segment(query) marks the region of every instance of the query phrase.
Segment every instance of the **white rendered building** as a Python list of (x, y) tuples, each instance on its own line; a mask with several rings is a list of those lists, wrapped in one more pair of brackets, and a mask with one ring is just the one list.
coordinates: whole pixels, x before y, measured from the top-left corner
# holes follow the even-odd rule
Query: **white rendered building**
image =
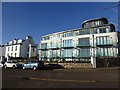
[(11, 41), (8, 43), (7, 42), (5, 53), (5, 57), (8, 58), (28, 58), (37, 57), (38, 51), (37, 50), (37, 46), (34, 41), (32, 37), (31, 36), (27, 36), (25, 40), (21, 39), (15, 39)]

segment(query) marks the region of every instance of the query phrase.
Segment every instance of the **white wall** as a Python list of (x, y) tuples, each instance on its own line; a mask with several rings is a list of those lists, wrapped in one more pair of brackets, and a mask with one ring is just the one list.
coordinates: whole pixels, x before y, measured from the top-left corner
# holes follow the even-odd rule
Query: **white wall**
[[(15, 53), (17, 58), (18, 57), (20, 57), (20, 45), (19, 44), (17, 45), (6, 46), (5, 57), (7, 57), (9, 53), (9, 55), (10, 57), (12, 53), (12, 57), (15, 57)], [(13, 46), (13, 51), (12, 49)], [(9, 47), (9, 52), (8, 50)], [(17, 50), (16, 48), (17, 46)]]
[(37, 51), (38, 53), (37, 49), (37, 46), (35, 46), (29, 45), (29, 57), (33, 57), (37, 56)]
[[(16, 40), (14, 40), (9, 42), (10, 45), (8, 45), (6, 46), (6, 50), (5, 50), (5, 57), (7, 58), (9, 53), (9, 56), (11, 56), (12, 53), (12, 57), (15, 57), (15, 54), (16, 54), (16, 57), (23, 57), (23, 58), (26, 58), (27, 57), (27, 52), (28, 52), (28, 55), (30, 53), (31, 54), (31, 56), (35, 56), (35, 55), (37, 56), (37, 48), (35, 49), (36, 52), (31, 51), (30, 49), (29, 50), (30, 52), (28, 52), (29, 45), (38, 46), (34, 43), (34, 41), (33, 41), (32, 37), (26, 37), (25, 41), (22, 42), (22, 39), (18, 40), (18, 43), (15, 43), (16, 42)], [(16, 46), (17, 46), (17, 50), (15, 50)], [(11, 50), (13, 46), (13, 50)], [(8, 51), (8, 48), (9, 48), (9, 51)], [(14, 42), (13, 41), (14, 41)], [(21, 41), (21, 42), (20, 42)], [(13, 42), (13, 43), (12, 42)]]

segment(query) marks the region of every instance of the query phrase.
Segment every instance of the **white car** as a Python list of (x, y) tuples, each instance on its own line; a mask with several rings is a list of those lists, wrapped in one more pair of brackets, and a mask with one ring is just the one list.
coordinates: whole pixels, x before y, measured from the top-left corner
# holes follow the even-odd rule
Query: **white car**
[(3, 66), (2, 62), (1, 64), (0, 62), (0, 68), (4, 67)]
[(16, 63), (15, 63), (11, 61), (7, 61), (6, 63), (5, 61), (4, 68), (11, 68), (15, 69), (17, 67)]
[(9, 61), (5, 62), (5, 63), (3, 67), (6, 68), (14, 68), (12, 69), (18, 68), (22, 68), (23, 66), (23, 64), (16, 61)]

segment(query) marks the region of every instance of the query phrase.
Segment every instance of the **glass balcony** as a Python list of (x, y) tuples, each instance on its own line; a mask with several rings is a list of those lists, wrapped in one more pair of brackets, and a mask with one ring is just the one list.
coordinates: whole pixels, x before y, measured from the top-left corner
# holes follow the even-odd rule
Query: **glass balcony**
[(111, 41), (109, 36), (105, 36), (103, 37), (97, 37), (96, 40), (96, 46), (112, 46), (113, 45), (112, 40)]
[(77, 47), (90, 47), (90, 44), (86, 43), (87, 44), (84, 43), (80, 43), (82, 44), (78, 44)]
[(105, 42), (101, 43), (96, 43), (96, 46), (112, 46), (114, 44), (111, 42)]

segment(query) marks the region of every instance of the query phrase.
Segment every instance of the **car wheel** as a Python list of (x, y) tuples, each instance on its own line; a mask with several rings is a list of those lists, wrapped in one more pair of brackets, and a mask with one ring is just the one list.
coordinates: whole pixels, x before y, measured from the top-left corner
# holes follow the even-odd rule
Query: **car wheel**
[(12, 68), (15, 69), (15, 65), (14, 64)]
[(24, 69), (25, 69), (24, 65), (23, 68)]
[(37, 69), (35, 65), (33, 68), (33, 70), (36, 70)]
[(6, 64), (5, 66), (4, 64), (4, 68), (7, 68)]

